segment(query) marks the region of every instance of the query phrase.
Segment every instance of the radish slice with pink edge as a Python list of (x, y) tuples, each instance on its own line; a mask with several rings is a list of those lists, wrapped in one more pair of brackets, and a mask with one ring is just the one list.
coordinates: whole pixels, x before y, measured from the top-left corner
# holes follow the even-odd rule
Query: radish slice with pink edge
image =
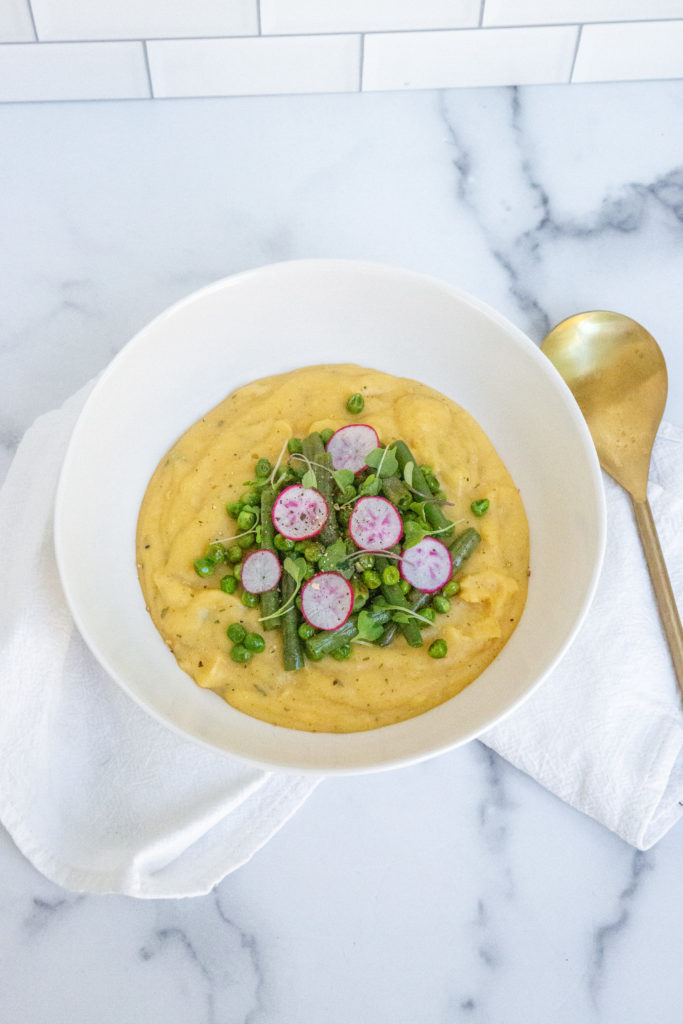
[(332, 456), (334, 470), (345, 469), (350, 470), (355, 474), (361, 472), (367, 466), (366, 459), (368, 454), (379, 446), (379, 438), (374, 428), (366, 424), (350, 424), (338, 429), (329, 440), (326, 451)]
[(276, 499), (272, 512), (273, 525), (286, 539), (297, 540), (307, 539), (320, 533), (327, 520), (329, 511), (326, 500), (320, 492), (313, 488), (305, 488), (300, 485), (291, 485), (283, 490)]
[(248, 554), (242, 563), (241, 581), (244, 588), (248, 593), (259, 594), (273, 589), (279, 581), (282, 572), (279, 560), (273, 552), (267, 549), (260, 549)]
[(351, 584), (337, 572), (324, 572), (316, 575), (306, 582), (301, 591), (301, 610), (304, 617), (309, 624), (318, 629), (327, 631), (336, 629), (346, 622), (353, 608), (354, 592)]
[(359, 499), (356, 503), (349, 521), (349, 534), (357, 547), (367, 550), (385, 550), (397, 544), (403, 534), (403, 524), (400, 514), (394, 505), (384, 497), (367, 496)]
[(400, 570), (403, 578), (418, 590), (428, 593), (432, 593), (441, 589), (450, 579), (453, 567), (452, 559), (449, 549), (440, 541), (432, 537), (424, 537), (420, 542), (404, 550), (400, 564)]

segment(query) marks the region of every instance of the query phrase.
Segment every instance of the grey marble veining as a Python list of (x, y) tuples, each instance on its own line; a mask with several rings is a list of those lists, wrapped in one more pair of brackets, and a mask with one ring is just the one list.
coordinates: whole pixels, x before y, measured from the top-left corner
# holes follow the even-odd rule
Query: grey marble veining
[[(0, 476), (26, 427), (101, 370), (134, 332), (173, 301), (221, 276), (276, 260), (326, 255), (385, 261), (439, 275), (489, 302), (539, 342), (550, 324), (582, 308), (617, 308), (641, 320), (661, 342), (670, 370), (669, 419), (683, 425), (683, 134), (683, 83), (665, 82), (592, 87), (499, 89), (351, 96), (0, 107), (0, 225), (4, 285), (0, 308)], [(0, 988), (0, 1019), (15, 1024), (162, 1024), (550, 1024), (679, 1024), (682, 1019), (683, 833), (675, 829), (647, 854), (635, 852), (596, 823), (567, 807), (487, 749), (474, 743), (429, 762), (386, 774), (326, 781), (267, 846), (205, 898), (155, 901), (67, 893), (41, 876), (0, 831), (3, 984)]]

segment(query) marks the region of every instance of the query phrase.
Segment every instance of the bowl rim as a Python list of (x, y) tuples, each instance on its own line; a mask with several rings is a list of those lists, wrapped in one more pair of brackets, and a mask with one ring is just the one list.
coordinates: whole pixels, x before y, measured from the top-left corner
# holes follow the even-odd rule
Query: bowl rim
[[(67, 606), (78, 630), (94, 657), (120, 688), (155, 720), (179, 736), (216, 753), (268, 771), (278, 770), (314, 776), (367, 774), (415, 764), (462, 746), (498, 725), (531, 697), (562, 660), (583, 624), (597, 590), (606, 548), (606, 507), (602, 473), (590, 433), (573, 395), (557, 370), (532, 340), (503, 314), (472, 294), (432, 274), (378, 261), (323, 257), (287, 260), (264, 264), (231, 274), (209, 283), (170, 304), (135, 332), (97, 376), (74, 425), (58, 477), (53, 522), (53, 539), (57, 567)], [(265, 278), (301, 271), (312, 271), (390, 276), (440, 291), (477, 311), (493, 322), (526, 351), (564, 396), (566, 408), (572, 418), (589, 465), (592, 489), (596, 507), (596, 555), (588, 584), (572, 626), (554, 656), (523, 692), (479, 726), (474, 726), (451, 741), (445, 740), (417, 753), (398, 754), (381, 759), (356, 756), (353, 764), (340, 764), (334, 755), (322, 764), (294, 763), (290, 757), (265, 759), (217, 745), (201, 736), (194, 735), (141, 696), (110, 661), (86, 623), (71, 587), (64, 538), (64, 527), (68, 513), (65, 497), (76, 454), (79, 431), (112, 377), (148, 335), (189, 307), (200, 303), (214, 293), (239, 287), (252, 279)], [(358, 733), (305, 733), (256, 721), (270, 730), (336, 738), (378, 735), (385, 730), (395, 730), (415, 719)], [(439, 705), (424, 715), (438, 711)]]

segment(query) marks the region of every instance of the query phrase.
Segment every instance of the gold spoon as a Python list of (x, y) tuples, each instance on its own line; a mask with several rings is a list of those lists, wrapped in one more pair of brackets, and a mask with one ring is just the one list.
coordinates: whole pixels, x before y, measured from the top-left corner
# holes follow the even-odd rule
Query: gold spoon
[(635, 517), (680, 691), (683, 696), (683, 631), (647, 496), (647, 486), (652, 447), (665, 406), (668, 384), (665, 360), (655, 339), (638, 323), (624, 315), (607, 311), (590, 311), (569, 317), (553, 328), (540, 346), (569, 386), (585, 418), (597, 450), (601, 467), (631, 495)]

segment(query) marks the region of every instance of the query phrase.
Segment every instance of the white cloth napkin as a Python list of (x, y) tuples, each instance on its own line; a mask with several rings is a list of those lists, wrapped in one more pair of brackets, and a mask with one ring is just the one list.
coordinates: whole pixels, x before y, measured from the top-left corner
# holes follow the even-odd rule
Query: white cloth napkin
[[(482, 736), (482, 741), (565, 801), (601, 822), (635, 847), (646, 850), (656, 843), (683, 814), (683, 708), (636, 528), (629, 496), (604, 473), (607, 510), (607, 541), (604, 567), (592, 606), (574, 642), (558, 668), (531, 698), (498, 726)], [(648, 495), (679, 610), (683, 607), (683, 431), (663, 422), (656, 438), (649, 480)]]
[(75, 421), (91, 388), (87, 386), (57, 411), (41, 416), (22, 439), (0, 494), (0, 528), (4, 566), (0, 605), (0, 818), (23, 853), (46, 876), (70, 890), (123, 893), (140, 897), (178, 897), (205, 894), (222, 878), (248, 859), (284, 824), (315, 787), (317, 779), (255, 769), (185, 740), (149, 718), (101, 669), (77, 633), (63, 597), (54, 556), (52, 528), (55, 491), (64, 453)]
[[(71, 431), (89, 390), (87, 386), (57, 411), (40, 417), (22, 440), (0, 495), (0, 523), (5, 569), (0, 605), (0, 818), (25, 856), (46, 876), (70, 890), (123, 893), (139, 897), (182, 897), (202, 894), (251, 857), (305, 801), (318, 780), (247, 767), (183, 739), (152, 720), (109, 679), (82, 642), (65, 605), (54, 560), (52, 522), (57, 477)], [(585, 624), (564, 662), (524, 706), (484, 737), (485, 742), (553, 792), (642, 848), (652, 845), (683, 812), (683, 717), (627, 498), (607, 480), (610, 523), (607, 559), (597, 598)], [(683, 591), (683, 433), (665, 424), (656, 443), (651, 500), (676, 592)]]

